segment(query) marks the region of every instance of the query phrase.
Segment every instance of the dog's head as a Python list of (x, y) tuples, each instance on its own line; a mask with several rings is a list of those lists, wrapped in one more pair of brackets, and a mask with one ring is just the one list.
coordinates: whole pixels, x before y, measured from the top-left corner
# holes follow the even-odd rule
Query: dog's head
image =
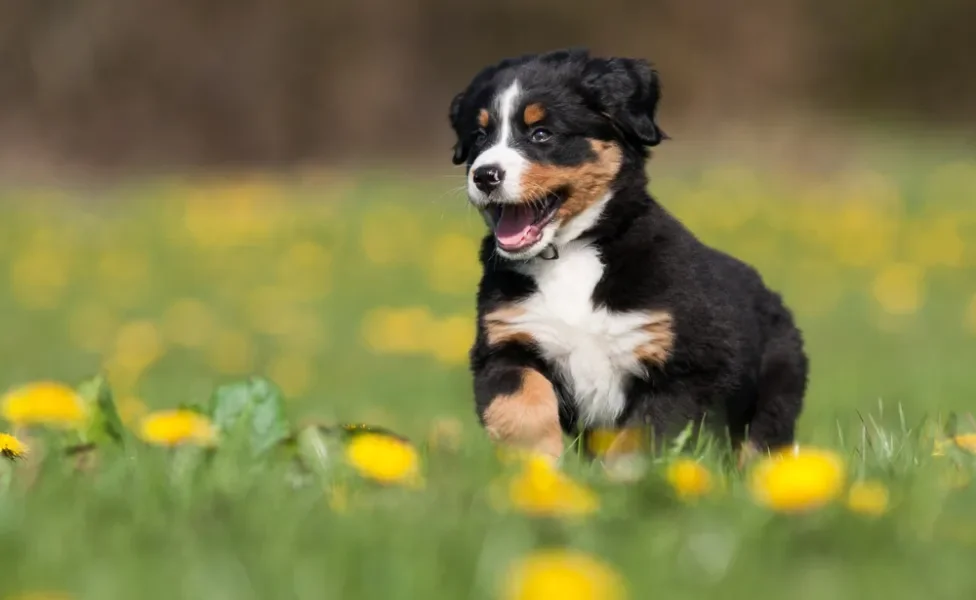
[(498, 254), (519, 261), (537, 256), (550, 245), (560, 246), (586, 232), (597, 223), (620, 171), (628, 165), (642, 169), (648, 146), (655, 146), (665, 137), (654, 120), (660, 92), (657, 73), (643, 60), (623, 58), (592, 58), (585, 50), (569, 50), (505, 60), (481, 71), (450, 105), (450, 122), (457, 135), (453, 163), (467, 165), (467, 194), (493, 231)]

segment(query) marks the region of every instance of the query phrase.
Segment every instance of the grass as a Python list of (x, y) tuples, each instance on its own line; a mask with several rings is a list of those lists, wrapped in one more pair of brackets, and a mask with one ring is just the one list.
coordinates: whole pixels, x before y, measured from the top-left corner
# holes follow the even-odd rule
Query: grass
[(801, 443), (832, 448), (845, 458), (850, 480), (879, 479), (891, 490), (891, 507), (878, 519), (853, 514), (839, 501), (812, 514), (788, 517), (760, 507), (715, 446), (683, 449), (729, 481), (728, 489), (690, 505), (677, 499), (663, 476), (670, 457), (661, 457), (636, 484), (613, 483), (596, 465), (569, 458), (564, 470), (598, 494), (600, 511), (583, 519), (540, 519), (494, 508), (491, 484), (507, 474), (473, 420), (464, 357), (470, 340), (479, 220), (451, 190), (454, 180), (342, 174), (311, 177), (148, 181), (105, 189), (19, 188), (1, 192), (0, 249), (8, 285), (0, 287), (0, 386), (52, 379), (74, 384), (104, 371), (124, 421), (133, 431), (148, 410), (207, 402), (216, 388), (256, 373), (279, 385), (292, 429), (306, 422), (368, 422), (408, 436), (422, 452), (423, 489), (382, 488), (348, 472), (333, 438), (301, 470), (288, 452), (259, 457), (224, 447), (214, 454), (156, 449), (131, 438), (123, 453), (105, 446), (87, 471), (54, 454), (5, 464), (0, 495), (0, 598), (60, 592), (77, 599), (144, 598), (501, 598), (507, 566), (540, 547), (573, 547), (604, 560), (623, 576), (632, 598), (967, 598), (976, 590), (976, 487), (946, 485), (947, 471), (974, 474), (974, 458), (960, 451), (933, 458), (934, 437), (945, 431), (973, 432), (976, 350), (976, 163), (950, 160), (934, 165), (869, 169), (857, 163), (827, 179), (737, 165), (682, 170), (679, 176), (655, 178), (652, 190), (705, 240), (754, 262), (797, 312), (813, 362), (811, 387), (800, 429)]

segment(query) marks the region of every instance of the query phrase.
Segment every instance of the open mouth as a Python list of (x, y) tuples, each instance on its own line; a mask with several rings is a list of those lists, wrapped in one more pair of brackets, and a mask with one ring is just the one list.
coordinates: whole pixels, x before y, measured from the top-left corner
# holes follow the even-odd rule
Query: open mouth
[(492, 202), (484, 208), (491, 222), (497, 245), (505, 251), (518, 252), (530, 247), (541, 239), (543, 228), (551, 222), (564, 199), (564, 194), (560, 191), (548, 193), (541, 201), (527, 202), (516, 204)]

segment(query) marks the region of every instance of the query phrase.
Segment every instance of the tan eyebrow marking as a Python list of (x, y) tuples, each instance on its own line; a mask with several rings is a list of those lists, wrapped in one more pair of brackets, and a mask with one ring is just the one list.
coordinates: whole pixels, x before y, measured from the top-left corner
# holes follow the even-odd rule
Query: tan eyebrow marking
[(541, 121), (546, 115), (546, 111), (542, 104), (538, 103), (531, 103), (524, 108), (523, 119), (526, 125), (532, 125)]
[(478, 115), (478, 124), (484, 128), (488, 126), (490, 118), (489, 112), (485, 109), (481, 109)]

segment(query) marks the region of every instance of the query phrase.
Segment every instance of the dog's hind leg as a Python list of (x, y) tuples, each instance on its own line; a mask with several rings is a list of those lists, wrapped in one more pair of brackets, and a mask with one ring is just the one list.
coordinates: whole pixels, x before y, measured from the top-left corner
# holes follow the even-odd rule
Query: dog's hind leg
[(760, 368), (757, 403), (752, 418), (748, 421), (747, 443), (743, 448), (744, 452), (756, 451), (763, 452), (794, 444), (796, 424), (802, 410), (807, 386), (809, 364), (805, 353), (801, 334), (794, 324), (791, 314), (777, 299), (766, 311), (765, 335), (766, 341)]

